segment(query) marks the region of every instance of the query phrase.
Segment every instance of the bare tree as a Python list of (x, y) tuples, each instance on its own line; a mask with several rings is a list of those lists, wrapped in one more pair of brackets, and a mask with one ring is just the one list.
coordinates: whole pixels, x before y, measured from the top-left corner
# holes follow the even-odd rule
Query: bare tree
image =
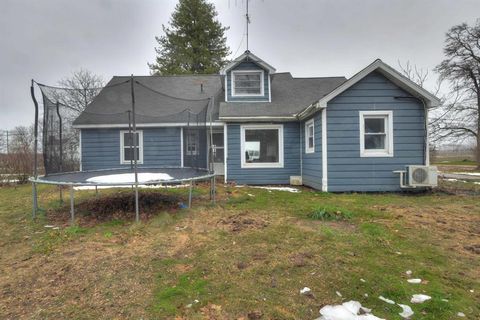
[[(58, 82), (58, 87), (42, 87), (42, 92), (48, 100), (46, 107), (48, 110), (48, 123), (43, 129), (43, 143), (46, 147), (44, 151), (45, 157), (45, 167), (51, 169), (52, 165), (56, 164), (57, 170), (77, 170), (79, 161), (78, 157), (79, 139), (78, 131), (72, 128), (72, 123), (79, 115), (93, 100), (98, 94), (104, 85), (103, 78), (85, 69), (81, 69), (73, 72), (71, 76), (63, 79)], [(60, 169), (58, 163), (62, 163), (62, 168)], [(59, 104), (58, 112), (56, 107), (57, 103)], [(60, 138), (60, 128), (62, 133)]]
[(452, 137), (459, 140), (473, 139), (476, 143), (476, 158), (478, 167), (480, 168), (480, 114), (479, 110), (480, 106), (480, 20), (477, 20), (476, 25), (470, 26), (465, 23), (452, 27), (446, 34), (446, 40), (444, 50), (446, 57), (435, 69), (440, 74), (441, 78), (449, 81), (451, 85), (451, 91), (455, 93), (458, 98), (457, 103), (446, 107), (444, 116), (436, 123), (438, 130), (442, 131), (444, 136)]
[(65, 90), (57, 90), (58, 100), (60, 103), (76, 111), (77, 115), (82, 112), (89, 103), (91, 103), (100, 90), (104, 85), (104, 81), (102, 77), (94, 74), (90, 71), (85, 69), (81, 69), (74, 72), (70, 77), (62, 79), (58, 82), (59, 86), (65, 88)]

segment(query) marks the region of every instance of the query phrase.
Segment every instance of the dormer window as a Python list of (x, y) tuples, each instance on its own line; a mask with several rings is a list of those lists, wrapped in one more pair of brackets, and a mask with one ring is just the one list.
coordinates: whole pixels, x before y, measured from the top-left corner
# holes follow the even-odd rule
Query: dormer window
[(263, 87), (264, 79), (264, 70), (242, 70), (240, 71), (232, 71), (232, 96), (264, 96), (264, 85)]

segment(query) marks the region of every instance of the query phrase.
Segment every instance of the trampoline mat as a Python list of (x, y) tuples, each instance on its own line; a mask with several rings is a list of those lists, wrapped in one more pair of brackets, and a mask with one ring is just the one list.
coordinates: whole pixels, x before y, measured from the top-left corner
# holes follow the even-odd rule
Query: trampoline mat
[[(130, 168), (119, 168), (117, 169), (93, 170), (53, 174), (32, 179), (33, 182), (59, 185), (63, 184), (70, 185), (135, 185), (134, 171)], [(138, 183), (143, 185), (154, 184), (177, 183), (194, 180), (205, 180), (214, 177), (214, 174), (206, 169), (182, 167), (166, 167), (162, 168), (138, 168)]]

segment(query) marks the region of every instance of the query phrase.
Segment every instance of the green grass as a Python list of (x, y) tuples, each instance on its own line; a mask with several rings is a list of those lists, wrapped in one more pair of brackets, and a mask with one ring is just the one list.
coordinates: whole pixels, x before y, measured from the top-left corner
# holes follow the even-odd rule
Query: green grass
[[(34, 317), (79, 319), (86, 318), (202, 319), (206, 318), (233, 319), (244, 317), (251, 311), (262, 311), (264, 319), (315, 319), (322, 305), (355, 300), (372, 309), (376, 316), (389, 319), (400, 319), (398, 306), (386, 304), (378, 299), (380, 295), (411, 306), (415, 312), (414, 319), (454, 319), (458, 312), (464, 312), (469, 320), (480, 317), (480, 288), (478, 264), (479, 257), (463, 251), (462, 244), (470, 244), (479, 238), (463, 236), (469, 232), (475, 236), (475, 227), (480, 221), (480, 200), (478, 196), (466, 194), (452, 195), (443, 193), (409, 194), (331, 194), (304, 189), (299, 194), (250, 188), (219, 187), (218, 205), (213, 207), (207, 202), (207, 188), (199, 187), (193, 209), (178, 211), (174, 213), (161, 212), (150, 220), (138, 224), (125, 219), (116, 219), (90, 226), (75, 225), (53, 230), (43, 227), (49, 222), (42, 212), (37, 222), (31, 222), (30, 199), (30, 185), (0, 188), (0, 246), (2, 253), (1, 268), (9, 271), (9, 277), (0, 278), (0, 288), (5, 288), (0, 297), (0, 318)], [(40, 186), (40, 204), (43, 209), (61, 208), (55, 188)], [(433, 299), (423, 304), (413, 305), (409, 302), (411, 294), (426, 293)], [(428, 281), (418, 286), (406, 282), (405, 270), (413, 270), (414, 276)], [(91, 191), (76, 192), (77, 203), (94, 195)], [(298, 293), (305, 286), (311, 288), (315, 298), (309, 298)], [(9, 309), (1, 309), (12, 299), (18, 299), (21, 304), (9, 304)], [(187, 190), (171, 189), (163, 192), (182, 194)], [(448, 220), (445, 226), (436, 220)], [(342, 292), (343, 298), (336, 296), (336, 291)], [(103, 195), (114, 191), (102, 190)]]

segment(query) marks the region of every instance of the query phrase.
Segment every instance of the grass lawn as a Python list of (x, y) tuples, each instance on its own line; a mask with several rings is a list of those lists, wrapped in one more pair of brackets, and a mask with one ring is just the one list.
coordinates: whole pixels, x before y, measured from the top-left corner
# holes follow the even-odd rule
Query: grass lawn
[[(36, 224), (31, 221), (31, 186), (0, 187), (0, 319), (316, 319), (323, 305), (358, 300), (380, 318), (400, 319), (401, 308), (377, 299), (381, 295), (398, 303), (411, 305), (415, 313), (412, 319), (456, 319), (458, 311), (464, 313), (467, 319), (480, 319), (480, 199), (478, 186), (472, 184), (469, 192), (455, 192), (471, 184), (447, 184), (443, 187), (454, 192), (437, 192), (417, 195), (387, 194), (328, 194), (302, 188), (300, 193), (218, 185), (218, 204), (211, 207), (207, 197), (206, 185), (196, 190), (193, 209), (156, 208), (139, 224), (133, 223), (133, 216), (115, 215), (108, 219), (92, 218), (87, 211), (79, 213), (77, 226), (68, 226), (68, 207), (59, 204), (57, 188), (40, 185), (40, 204), (43, 210)], [(88, 198), (92, 207), (94, 192), (80, 191), (76, 193), (79, 209)], [(419, 293), (430, 295), (432, 299), (421, 304), (410, 304), (411, 295)], [(161, 189), (156, 191), (185, 198), (187, 189)], [(408, 284), (407, 269), (423, 280), (421, 284)], [(101, 199), (129, 191), (101, 190)], [(310, 296), (299, 294), (304, 286), (313, 290)], [(58, 230), (43, 227), (48, 223), (59, 226)]]

